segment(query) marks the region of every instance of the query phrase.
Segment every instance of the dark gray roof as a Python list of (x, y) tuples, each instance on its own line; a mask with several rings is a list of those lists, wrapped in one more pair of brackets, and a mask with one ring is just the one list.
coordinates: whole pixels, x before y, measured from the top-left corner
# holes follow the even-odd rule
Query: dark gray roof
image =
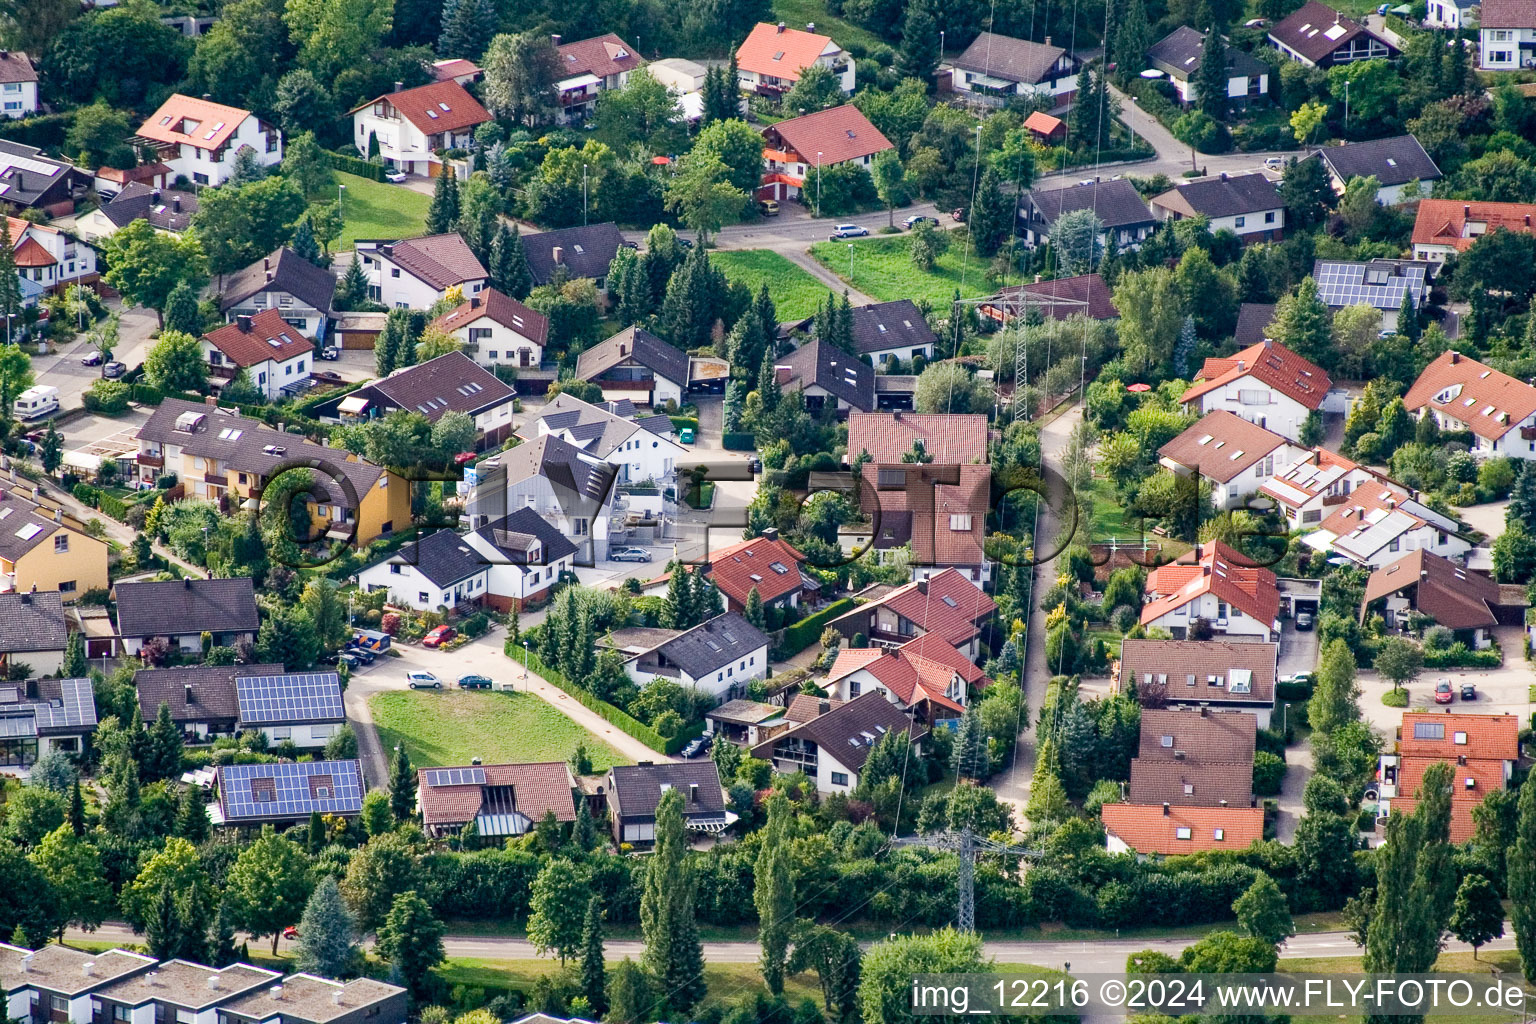
[(199, 207), (198, 198), (194, 193), (171, 190), (163, 191), (138, 182), (129, 182), (112, 200), (101, 207), (102, 212), (116, 227), (123, 227), (137, 219), (146, 219), (157, 229), (176, 232), (185, 230)]
[[(603, 407), (584, 402), (571, 395), (560, 393), (546, 405), (536, 420), (526, 426), (522, 432), (523, 436), (539, 436), (538, 424), (543, 423), (546, 432), (567, 433), (589, 453), (605, 457), (640, 429), (635, 421), (616, 414)], [(666, 429), (671, 430), (670, 419)]]
[(581, 353), (578, 358), (576, 377), (591, 382), (610, 369), (630, 359), (653, 371), (656, 375), (681, 386), (686, 386), (689, 380), (689, 359), (686, 353), (641, 327), (631, 326)]
[(1025, 209), (1034, 211), (1045, 224), (1052, 224), (1064, 213), (1085, 209), (1093, 211), (1107, 229), (1156, 224), (1156, 219), (1128, 180), (1121, 179), (1075, 185), (1048, 191), (1031, 191), (1022, 199)]
[[(769, 759), (775, 744), (791, 736), (812, 741), (840, 763), (856, 772), (861, 769), (875, 743), (887, 731), (906, 732), (911, 729), (912, 722), (903, 711), (893, 704), (879, 690), (872, 690), (859, 697), (839, 705), (753, 748), (752, 756)], [(921, 739), (927, 732), (919, 730), (913, 738)]]
[(485, 570), (487, 566), (486, 560), (451, 529), (443, 529), (405, 545), (388, 560), (391, 564), (411, 565), (438, 587), (446, 588)]
[(919, 309), (909, 298), (853, 308), (852, 331), (855, 348), (862, 353), (872, 353), (899, 347), (937, 346), (937, 338)]
[(1406, 135), (1324, 148), (1318, 154), (1340, 179), (1346, 182), (1355, 177), (1375, 176), (1381, 186), (1400, 185), (1412, 180), (1433, 181), (1442, 177), (1440, 170), (1413, 135)]
[(67, 190), (71, 188), (78, 173), (71, 165), (44, 156), (39, 148), (7, 140), (0, 140), (0, 184), (5, 186), (3, 197), (6, 201), (22, 206), (31, 206), (47, 195), (50, 202), (67, 197)]
[(0, 593), (0, 653), (4, 654), (35, 651), (62, 651), (67, 645), (67, 631), (61, 596), (57, 591), (40, 591), (35, 593), (13, 592)]
[(512, 484), (537, 476), (545, 478), (550, 484), (563, 509), (570, 515), (593, 515), (610, 498), (618, 469), (611, 464), (586, 454), (573, 445), (554, 435), (545, 435), (501, 454), (500, 466), (481, 473), (481, 486), (492, 488)]
[[(725, 809), (725, 797), (716, 765), (708, 757), (699, 760), (612, 767), (610, 774), (612, 782), (610, 798), (622, 817), (648, 817), (654, 815), (665, 787), (680, 790), (684, 799), (684, 816), (721, 816)], [(690, 801), (690, 786), (698, 786), (697, 801)]]
[(1267, 328), (1274, 320), (1276, 304), (1260, 303), (1241, 303), (1235, 331), (1235, 342), (1238, 348), (1247, 348), (1263, 342), (1267, 336)]
[(1211, 217), (1221, 217), (1255, 213), (1283, 208), (1284, 204), (1274, 183), (1261, 173), (1232, 176), (1226, 174), (1176, 186), (1170, 191), (1182, 197), (1196, 213)]
[(1063, 48), (983, 31), (953, 63), (954, 67), (1016, 82), (1035, 84), (1046, 80), (1050, 70), (1066, 52)]
[(554, 248), (561, 248), (561, 261), (572, 278), (605, 278), (611, 262), (623, 242), (623, 235), (614, 223), (605, 222), (584, 227), (576, 227), (523, 235), (522, 240), (531, 276), (536, 284), (546, 284), (555, 276)]
[(161, 581), (119, 582), (116, 587), (119, 633), (126, 638), (185, 635), (203, 632), (254, 632), (259, 626), (253, 579), (243, 577), (226, 579), (192, 579)]
[(261, 292), (280, 291), (289, 293), (310, 307), (325, 313), (331, 312), (336, 283), (335, 274), (306, 260), (290, 249), (281, 247), (262, 259), (240, 270), (228, 279), (220, 300), (220, 310), (227, 310)]
[[(216, 459), (232, 471), (265, 475), (306, 462), (317, 469), (317, 483), (324, 484), (327, 478), (342, 476), (351, 482), (359, 500), (384, 472), (380, 467), (358, 459), (348, 458), (345, 451), (311, 443), (299, 435), (278, 431), (255, 419), (239, 415), (236, 411), (183, 400), (166, 398), (139, 430), (138, 439), (179, 446), (184, 453)], [(331, 495), (334, 502), (352, 507), (349, 495)], [(193, 429), (178, 428), (178, 419)]]
[[(239, 716), (239, 707), (234, 678), (239, 675), (265, 675), (282, 673), (285, 667), (280, 664), (251, 664), (230, 666), (198, 666), (141, 670), (135, 673), (134, 681), (143, 718), (147, 721), (153, 720), (162, 702), (168, 706), (174, 721), (236, 720)], [(193, 701), (186, 701), (189, 686)]]
[(875, 371), (871, 366), (828, 343), (813, 340), (776, 360), (776, 366), (789, 368), (789, 377), (781, 382), (783, 387), (819, 385), (834, 397), (846, 402), (856, 411), (869, 412), (875, 410)]
[(476, 531), (478, 535), (515, 560), (520, 556), (526, 556), (526, 537), (535, 537), (543, 546), (542, 559), (527, 564), (550, 565), (575, 553), (578, 549), (565, 535), (531, 509), (524, 507), (488, 524)]
[(726, 612), (686, 631), (661, 645), (657, 650), (691, 677), (698, 679), (740, 661), (769, 643), (769, 638), (737, 612)]
[[(1180, 26), (1146, 51), (1149, 63), (1176, 79), (1188, 80), (1200, 66), (1205, 39), (1204, 33), (1188, 26)], [(1226, 60), (1229, 77), (1254, 77), (1270, 73), (1270, 68), (1246, 52), (1228, 44), (1226, 48)]]
[(448, 410), (472, 414), (513, 401), (514, 392), (507, 384), (462, 352), (453, 351), (413, 366), (396, 370), (386, 377), (360, 389), (352, 394), (380, 397), (386, 406), (420, 413), (434, 423)]
[(13, 563), (34, 548), (42, 544), (57, 531), (64, 529), (58, 521), (38, 510), (25, 508), (18, 503), (14, 508), (0, 508), (0, 558)]

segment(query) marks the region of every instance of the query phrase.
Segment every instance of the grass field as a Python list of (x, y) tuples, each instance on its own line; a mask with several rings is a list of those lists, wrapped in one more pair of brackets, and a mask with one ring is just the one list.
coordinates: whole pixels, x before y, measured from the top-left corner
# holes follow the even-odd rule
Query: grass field
[(711, 252), (710, 261), (731, 281), (743, 284), (755, 294), (765, 282), (773, 298), (780, 321), (799, 320), (813, 315), (818, 305), (824, 303), (828, 289), (813, 276), (778, 253), (770, 250), (734, 250)]
[(878, 45), (892, 45), (874, 33), (865, 28), (830, 14), (824, 0), (773, 0), (772, 9), (775, 19), (785, 21), (791, 28), (804, 29), (807, 23), (815, 23), (817, 33), (830, 35), (846, 48), (852, 44), (858, 44), (866, 48)]
[[(905, 298), (918, 302), (926, 300), (935, 307), (947, 307), (958, 288), (962, 297), (973, 298), (990, 294), (995, 290), (984, 276), (988, 263), (972, 252), (967, 259), (963, 234), (951, 234), (951, 244), (929, 273), (921, 271), (912, 264), (910, 257), (910, 236), (890, 236), (860, 240), (854, 243), (818, 242), (809, 250), (815, 259), (853, 287), (879, 301), (890, 301)], [(853, 244), (853, 271), (850, 277), (849, 244)]]
[(375, 181), (346, 173), (336, 172), (335, 177), (337, 184), (346, 186), (342, 201), (343, 226), (341, 235), (333, 244), (333, 249), (349, 250), (356, 239), (381, 238), (394, 239), (410, 237), (423, 233), (430, 197), (404, 187)]
[(596, 771), (603, 771), (615, 764), (629, 764), (617, 751), (532, 694), (458, 690), (382, 692), (371, 697), (368, 703), (386, 751), (403, 742), (412, 762), (417, 766), (462, 765), (479, 756), (487, 764), (565, 760), (584, 741)]

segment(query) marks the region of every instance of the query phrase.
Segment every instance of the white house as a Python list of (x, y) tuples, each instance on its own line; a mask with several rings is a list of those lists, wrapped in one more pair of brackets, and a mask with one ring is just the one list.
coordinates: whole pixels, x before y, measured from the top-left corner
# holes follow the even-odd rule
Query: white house
[[(1205, 36), (1200, 30), (1181, 25), (1151, 47), (1146, 54), (1150, 66), (1166, 74), (1184, 105), (1193, 104), (1197, 98), (1194, 81), (1204, 54)], [(1226, 49), (1227, 97), (1232, 106), (1240, 106), (1268, 97), (1270, 67), (1241, 49), (1228, 44)]]
[(1303, 542), (1318, 551), (1346, 558), (1368, 568), (1378, 568), (1397, 561), (1404, 553), (1421, 550), (1447, 558), (1465, 555), (1472, 545), (1457, 533), (1459, 524), (1411, 497), (1404, 497), (1387, 488), (1361, 487), (1355, 489), (1342, 505), (1337, 505), (1316, 530), (1303, 536)]
[(31, 59), (27, 54), (17, 51), (0, 51), (0, 111), (6, 118), (17, 119), (28, 117), (38, 113), (38, 73)]
[(633, 326), (580, 353), (576, 371), (576, 378), (598, 384), (606, 399), (615, 400), (626, 399), (659, 407), (671, 401), (681, 404), (687, 391), (691, 373), (690, 356), (641, 327)]
[(1045, 190), (1033, 189), (1021, 197), (1019, 211), (1025, 243), (1032, 247), (1048, 242), (1051, 228), (1064, 214), (1081, 210), (1091, 210), (1106, 229), (1099, 235), (1099, 244), (1106, 247), (1111, 236), (1119, 250), (1136, 249), (1160, 223), (1130, 181), (1122, 177), (1107, 180), (1087, 179), (1069, 187)]
[(75, 284), (87, 285), (99, 279), (98, 254), (92, 246), (57, 228), (13, 217), (7, 217), (12, 239), (16, 272), (23, 283), (23, 294), (27, 292), (26, 283), (30, 282), (40, 291), (57, 291)]
[[(660, 413), (636, 418), (634, 406), (627, 401), (608, 403), (606, 407), (594, 406), (566, 394), (560, 394), (546, 404), (535, 419), (520, 431), (521, 436), (531, 440), (546, 435), (553, 435), (617, 467), (619, 483), (651, 481), (668, 487), (674, 483), (679, 460), (688, 456), (688, 450), (676, 442), (672, 421)], [(621, 410), (628, 415), (617, 414), (614, 409)]]
[(238, 728), (242, 733), (261, 731), (273, 745), (289, 741), (303, 750), (314, 751), (322, 748), (347, 724), (339, 676), (335, 671), (317, 671), (308, 673), (235, 675), (233, 682), (238, 706)]
[(613, 33), (608, 34), (563, 44), (559, 35), (551, 37), (556, 46), (558, 79), (555, 84), (558, 105), (557, 120), (563, 124), (583, 121), (594, 112), (600, 92), (625, 88), (631, 73), (646, 64), (638, 50)]
[(463, 508), (471, 529), (478, 529), (520, 508), (530, 508), (577, 546), (575, 565), (588, 565), (607, 558), (610, 534), (623, 526), (624, 516), (613, 509), (618, 468), (549, 433), (467, 467), (461, 491), (466, 491)]
[(1399, 483), (1320, 446), (1289, 468), (1262, 483), (1259, 490), (1261, 496), (1272, 501), (1285, 519), (1288, 530), (1295, 532), (1312, 529), (1320, 525), (1329, 509), (1339, 504), (1358, 487), (1381, 487), (1408, 498), (1410, 491)]
[(1317, 158), (1322, 160), (1336, 193), (1343, 195), (1349, 181), (1354, 178), (1375, 177), (1378, 183), (1377, 202), (1384, 205), (1395, 205), (1402, 201), (1404, 188), (1411, 182), (1419, 183), (1422, 195), (1427, 195), (1434, 182), (1442, 177), (1441, 171), (1414, 136), (1406, 134), (1400, 136), (1324, 147), (1318, 151)]
[(806, 31), (790, 28), (783, 22), (775, 23), (757, 23), (736, 52), (739, 86), (744, 91), (772, 97), (780, 97), (791, 89), (806, 68), (816, 64), (827, 68), (838, 78), (842, 93), (852, 95), (856, 85), (856, 68), (853, 58), (828, 36), (817, 34), (808, 26)]
[(959, 717), (964, 711), (970, 688), (988, 682), (982, 672), (956, 648), (938, 635), (928, 634), (896, 647), (847, 648), (840, 650), (822, 686), (832, 698), (848, 701), (875, 690), (903, 710), (913, 709), (919, 720), (928, 722)]
[(1458, 30), (1464, 27), (1476, 27), (1479, 23), (1480, 0), (1428, 0), (1423, 25), (1429, 28)]
[(483, 367), (493, 369), (498, 366), (536, 368), (540, 366), (549, 326), (548, 318), (493, 288), (487, 287), (435, 321), (434, 325), (459, 339), (463, 345), (462, 351)]
[(430, 174), (440, 151), (469, 145), (475, 127), (492, 119), (484, 107), (452, 78), (409, 89), (397, 87), (395, 91), (377, 97), (351, 111), (354, 146), (366, 159), (376, 142), (379, 155), (392, 166), (412, 174)]
[(1283, 437), (1225, 410), (1217, 410), (1206, 415), (1159, 449), (1159, 463), (1171, 471), (1182, 475), (1199, 474), (1200, 478), (1210, 482), (1213, 500), (1220, 509), (1240, 508), (1271, 477), (1284, 472), (1307, 456), (1307, 451)]
[(290, 327), (318, 340), (326, 339), (332, 314), (336, 279), (332, 272), (305, 259), (287, 247), (282, 247), (228, 277), (219, 299), (220, 310), (230, 321), (241, 315), (253, 316), (272, 310)]
[(1512, 70), (1536, 66), (1536, 14), (1529, 5), (1518, 0), (1482, 0), (1480, 18), (1479, 67), (1484, 70)]
[(185, 652), (201, 652), (203, 633), (212, 634), (214, 646), (235, 646), (243, 641), (253, 641), (259, 625), (253, 579), (246, 578), (121, 581), (113, 587), (117, 606), (117, 623), (125, 654), (137, 655), (145, 641), (160, 639)]
[(1223, 171), (1219, 176), (1178, 185), (1150, 200), (1151, 209), (1164, 222), (1200, 216), (1207, 218), (1209, 232), (1230, 231), (1246, 243), (1279, 241), (1283, 236), (1285, 221), (1285, 206), (1274, 183), (1262, 173), (1230, 176)]
[(1195, 623), (1204, 622), (1215, 635), (1252, 637), (1267, 641), (1277, 639), (1279, 631), (1279, 593), (1275, 574), (1266, 568), (1253, 565), (1251, 559), (1219, 542), (1200, 545), (1177, 561), (1157, 567), (1148, 576), (1146, 587), (1147, 602), (1142, 607), (1140, 621), (1147, 629), (1160, 628), (1168, 631), (1174, 639), (1186, 639)]
[(1332, 383), (1326, 372), (1278, 343), (1266, 340), (1227, 357), (1209, 357), (1180, 401), (1203, 414), (1224, 409), (1288, 439), (1297, 440), (1309, 415), (1320, 409)]
[(1313, 278), (1317, 286), (1317, 298), (1335, 311), (1358, 304), (1369, 304), (1380, 312), (1382, 330), (1395, 330), (1405, 296), (1416, 310), (1428, 302), (1429, 272), (1436, 266), (1426, 261), (1375, 259), (1369, 261), (1319, 260), (1314, 261)]
[[(751, 748), (752, 757), (772, 762), (775, 772), (789, 774), (803, 771), (822, 794), (851, 793), (857, 786), (871, 749), (889, 732), (907, 735), (911, 741), (914, 754), (920, 754), (922, 741), (929, 733), (879, 693), (871, 692), (851, 701), (838, 704), (825, 700), (810, 706), (818, 713), (788, 730), (777, 732), (769, 739)], [(805, 707), (809, 702), (796, 700), (796, 708)]]
[(1385, 39), (1318, 0), (1309, 0), (1302, 7), (1273, 25), (1268, 34), (1269, 43), (1291, 60), (1313, 67), (1325, 68), (1361, 60), (1395, 57), (1400, 51)]
[[(748, 683), (765, 676), (768, 669), (769, 638), (736, 612), (726, 612), (686, 631), (649, 629), (615, 632), (611, 640), (626, 655), (625, 670), (631, 679), (641, 686), (658, 679), (667, 679), (697, 693), (705, 694), (720, 702), (745, 695)], [(627, 637), (630, 632), (644, 636)]]
[(1478, 458), (1500, 455), (1536, 461), (1536, 388), (1460, 353), (1448, 350), (1430, 363), (1404, 396), (1404, 404), (1409, 413), (1420, 417), (1432, 415), (1441, 429), (1472, 432), (1474, 440), (1472, 454)]
[(391, 308), (428, 309), (444, 297), (449, 288), (458, 287), (465, 298), (479, 295), (487, 285), (487, 271), (461, 236), (455, 232), (395, 241), (357, 240), (355, 250), (368, 281), (369, 298)]
[(1002, 106), (1011, 100), (1042, 101), (1054, 107), (1070, 102), (1075, 93), (1081, 63), (1067, 49), (1053, 45), (1049, 37), (1042, 43), (982, 31), (961, 55), (953, 61), (950, 80), (954, 91), (960, 97), (993, 106)]
[(480, 554), (487, 565), (484, 605), (503, 613), (544, 603), (563, 574), (573, 573), (577, 547), (557, 529), (526, 506), (465, 535), (467, 544)]
[(314, 345), (281, 317), (277, 310), (269, 310), (253, 315), (238, 315), (236, 320), (202, 336), (199, 343), (213, 376), (228, 382), (243, 368), (253, 385), (269, 400), (277, 399), (286, 387), (293, 393), (310, 377), (315, 357)]
[(764, 176), (756, 194), (758, 198), (780, 200), (801, 197), (807, 175), (816, 167), (824, 171), (835, 166), (848, 165), (869, 170), (877, 154), (895, 148), (855, 105), (845, 104), (778, 122), (764, 129)]
[(404, 546), (395, 555), (358, 573), (358, 585), (367, 593), (386, 592), (391, 602), (421, 611), (452, 609), (482, 600), (488, 588), (488, 560), (453, 530), (445, 528)]
[(853, 307), (852, 335), (856, 351), (878, 366), (896, 359), (908, 362), (920, 355), (925, 359), (932, 359), (938, 347), (938, 339), (920, 310), (910, 298)]
[(220, 185), (231, 175), (238, 152), (250, 148), (259, 166), (268, 167), (280, 164), (283, 156), (282, 136), (277, 127), (263, 122), (252, 112), (177, 93), (171, 96), (138, 129), (136, 140), (155, 149), (159, 160), (170, 168), (173, 173), (198, 185)]

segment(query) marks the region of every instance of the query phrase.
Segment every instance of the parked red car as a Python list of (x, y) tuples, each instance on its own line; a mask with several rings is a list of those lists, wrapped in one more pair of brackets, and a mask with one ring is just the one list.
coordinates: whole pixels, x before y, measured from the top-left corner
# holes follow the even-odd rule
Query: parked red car
[(457, 631), (451, 627), (443, 625), (434, 628), (422, 639), (422, 646), (430, 648), (436, 648), (453, 639), (457, 636)]

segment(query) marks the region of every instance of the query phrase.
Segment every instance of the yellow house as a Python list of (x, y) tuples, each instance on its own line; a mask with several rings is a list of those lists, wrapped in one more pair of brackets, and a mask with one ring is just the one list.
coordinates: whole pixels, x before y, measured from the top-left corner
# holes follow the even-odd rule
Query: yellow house
[(410, 488), (407, 480), (344, 450), (315, 444), (223, 407), (167, 398), (138, 432), (137, 476), (141, 481), (152, 482), (165, 473), (175, 473), (184, 486), (184, 495), (217, 502), (227, 497), (232, 508), (254, 508), (268, 482), (294, 468), (307, 468), (312, 479), (311, 493), (321, 498), (309, 504), (314, 530), (343, 537), (356, 525), (355, 542), (363, 545), (381, 536), (410, 526)]
[(65, 524), (60, 513), (51, 518), (18, 502), (0, 507), (0, 591), (58, 591), (64, 603), (73, 603), (84, 591), (108, 588), (108, 544)]

